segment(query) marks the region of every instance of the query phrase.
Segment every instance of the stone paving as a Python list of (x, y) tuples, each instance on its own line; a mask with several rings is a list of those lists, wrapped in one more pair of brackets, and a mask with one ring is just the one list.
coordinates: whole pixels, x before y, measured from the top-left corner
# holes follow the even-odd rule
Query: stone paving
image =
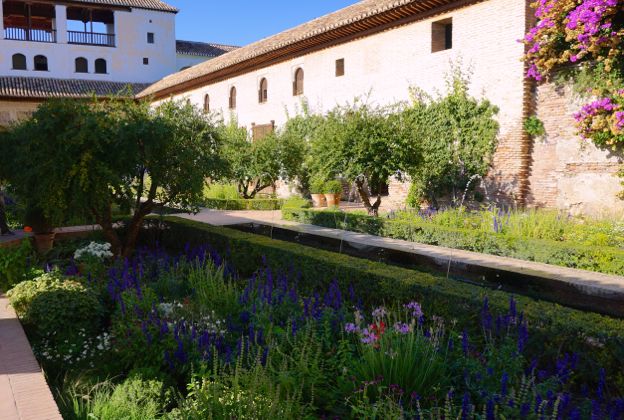
[(14, 311), (9, 305), (8, 299), (4, 295), (0, 295), (0, 420), (53, 420), (62, 419), (57, 406), (42, 371), (33, 354), (28, 340)]
[(451, 261), (455, 264), (475, 265), (488, 268), (563, 282), (572, 285), (580, 291), (591, 295), (621, 299), (624, 306), (624, 277), (533, 262), (455, 249), (422, 244), (408, 241), (321, 227), (282, 220), (280, 211), (226, 211), (204, 210), (195, 215), (177, 215), (185, 218), (218, 226), (252, 223), (262, 224), (344, 241), (354, 244), (384, 248), (413, 253), (437, 260)]

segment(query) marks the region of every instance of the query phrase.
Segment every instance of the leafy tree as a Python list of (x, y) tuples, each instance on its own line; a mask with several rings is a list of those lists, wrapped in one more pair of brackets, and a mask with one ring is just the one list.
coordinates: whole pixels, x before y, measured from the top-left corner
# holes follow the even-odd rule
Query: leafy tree
[(380, 193), (372, 203), (370, 191), (380, 191), (391, 175), (395, 174), (400, 168), (401, 131), (396, 129), (400, 119), (393, 116), (392, 108), (374, 107), (357, 100), (353, 105), (335, 107), (313, 131), (309, 164), (313, 174), (318, 177), (323, 177), (327, 180), (341, 175), (354, 184), (361, 199), (369, 214), (377, 215), (382, 198)]
[(421, 200), (428, 199), (433, 206), (437, 207), (437, 200), (441, 197), (450, 195), (454, 203), (458, 201), (459, 194), (464, 191), (470, 178), (475, 175), (484, 176), (489, 169), (492, 156), (496, 148), (499, 125), (494, 118), (499, 109), (486, 100), (478, 100), (468, 95), (468, 80), (457, 68), (450, 76), (447, 82), (449, 90), (447, 95), (433, 98), (416, 89), (412, 105), (403, 110), (401, 117), (401, 125), (405, 139), (401, 159), (413, 182), (410, 200), (412, 205), (418, 205)]
[(302, 164), (305, 154), (305, 143), (303, 139), (297, 136), (289, 135), (284, 135), (280, 132), (273, 133), (261, 139), (252, 141), (246, 128), (239, 126), (235, 119), (221, 128), (222, 135), (225, 140), (224, 155), (228, 163), (228, 178), (237, 184), (239, 194), (246, 199), (252, 199), (261, 191), (274, 185), (277, 180), (282, 179), (287, 181), (296, 179), (302, 172)]
[[(129, 99), (113, 99), (105, 101), (52, 100), (41, 105), (32, 118), (12, 128), (5, 146), (12, 157), (9, 161), (9, 180), (22, 197), (27, 197), (37, 205), (53, 223), (61, 221), (72, 215), (91, 214), (102, 228), (105, 236), (117, 254), (127, 256), (133, 252), (141, 225), (145, 217), (159, 207), (173, 204), (193, 209), (200, 200), (206, 178), (218, 178), (221, 174), (225, 165), (219, 155), (221, 143), (218, 130), (200, 111), (187, 103), (166, 102), (152, 110), (148, 103), (138, 103)], [(134, 210), (123, 242), (114, 226), (112, 211), (114, 205)]]

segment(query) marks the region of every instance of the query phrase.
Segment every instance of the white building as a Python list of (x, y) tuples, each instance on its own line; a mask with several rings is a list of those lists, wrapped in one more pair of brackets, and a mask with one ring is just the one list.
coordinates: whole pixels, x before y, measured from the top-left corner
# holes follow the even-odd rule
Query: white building
[[(499, 107), (498, 119), (500, 123), (499, 143), (487, 181), (489, 194), (507, 204), (554, 207), (570, 211), (597, 214), (624, 210), (624, 202), (614, 196), (621, 190), (620, 179), (615, 176), (621, 165), (621, 159), (582, 141), (576, 136), (572, 115), (579, 107), (569, 89), (556, 88), (548, 83), (538, 86), (525, 77), (526, 69), (522, 59), (526, 47), (519, 41), (535, 22), (532, 0), (362, 0), (348, 7), (233, 51), (163, 79), (137, 95), (158, 102), (169, 98), (186, 99), (207, 110), (221, 113), (227, 119), (233, 116), (257, 136), (279, 127), (307, 101), (312, 113), (324, 113), (336, 106), (364, 96), (374, 103), (382, 105), (410, 99), (410, 86), (419, 87), (431, 93), (444, 90), (445, 75), (451, 70), (451, 63), (462, 63), (464, 70), (472, 69), (471, 94), (486, 98)], [(536, 114), (545, 124), (547, 135), (534, 141), (523, 129), (525, 118)], [(389, 202), (403, 205), (408, 186), (391, 181)]]
[(102, 96), (116, 94), (130, 86), (135, 93), (154, 82), (185, 67), (211, 59), (236, 47), (175, 40), (175, 22), (177, 9), (159, 0), (37, 0), (33, 1), (15, 0), (0, 0), (0, 107), (0, 127), (29, 113), (43, 100), (54, 97), (84, 97), (94, 94)]

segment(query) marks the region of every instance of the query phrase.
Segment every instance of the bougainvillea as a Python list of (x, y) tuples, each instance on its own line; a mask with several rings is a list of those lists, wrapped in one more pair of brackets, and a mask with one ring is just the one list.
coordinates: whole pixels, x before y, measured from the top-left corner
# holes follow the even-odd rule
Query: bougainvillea
[(601, 78), (610, 83), (603, 83), (599, 80), (586, 92), (595, 97), (593, 101), (585, 106), (575, 117), (580, 135), (584, 138), (593, 140), (598, 146), (614, 148), (624, 145), (624, 100), (622, 93), (611, 81), (615, 79), (622, 83), (622, 67), (624, 63), (624, 0), (539, 0), (532, 4), (538, 22), (526, 35), (523, 40), (527, 47), (525, 58), (528, 66), (527, 77), (540, 81), (552, 74), (556, 67), (572, 63), (577, 64), (577, 68), (601, 69)]

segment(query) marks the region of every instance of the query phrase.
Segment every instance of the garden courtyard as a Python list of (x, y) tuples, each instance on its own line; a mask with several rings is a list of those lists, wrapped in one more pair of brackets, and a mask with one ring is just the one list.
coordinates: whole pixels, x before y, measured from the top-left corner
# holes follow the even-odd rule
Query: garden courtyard
[[(457, 68), (448, 75), (447, 91), (433, 96), (414, 91), (412, 102), (380, 106), (358, 99), (320, 115), (305, 108), (280, 128), (257, 138), (235, 121), (184, 100), (154, 103), (119, 97), (92, 100), (48, 100), (30, 117), (0, 132), (0, 216), (12, 233), (0, 237), (0, 418), (132, 419), (624, 419), (624, 218), (618, 213), (582, 214), (555, 208), (528, 208), (509, 196), (491, 196), (491, 170), (500, 130), (497, 107), (487, 100), (472, 97), (463, 73)], [(581, 109), (576, 128), (586, 141), (619, 153), (624, 141), (624, 94), (621, 71), (615, 70), (591, 94), (606, 97)], [(549, 18), (526, 35), (528, 76), (540, 80), (557, 64), (548, 45), (551, 30), (564, 28), (563, 11), (540, 1), (537, 14)], [(586, 82), (601, 72), (622, 68), (621, 46), (605, 53), (599, 34), (618, 25), (621, 38), (622, 14), (616, 2), (606, 2), (604, 16), (573, 61), (586, 60), (602, 51), (600, 70), (581, 68), (579, 79)], [(535, 115), (526, 117), (524, 135), (536, 141), (543, 133), (543, 124)], [(399, 204), (391, 204), (387, 191), (394, 180), (410, 186)], [(560, 61), (571, 60), (568, 50)]]

